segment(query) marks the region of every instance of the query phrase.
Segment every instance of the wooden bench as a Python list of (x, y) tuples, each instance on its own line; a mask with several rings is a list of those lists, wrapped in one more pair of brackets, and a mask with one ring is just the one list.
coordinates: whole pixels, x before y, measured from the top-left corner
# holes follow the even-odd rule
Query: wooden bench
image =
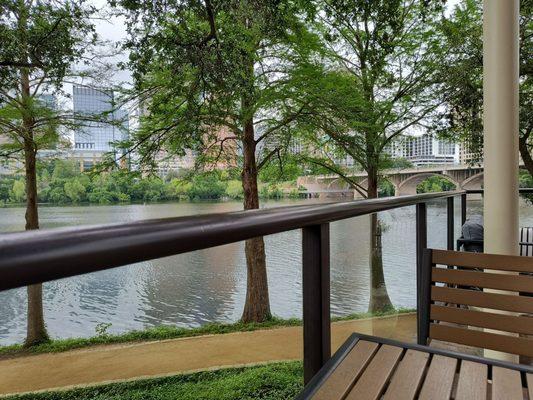
[(533, 399), (533, 371), (532, 367), (463, 354), (416, 344), (411, 344), (364, 335), (353, 334), (308, 384), (297, 399), (330, 400), (408, 400), (412, 399), (427, 400), (448, 400), (452, 398), (459, 400), (520, 400)]
[(533, 357), (533, 339), (527, 336), (533, 335), (533, 298), (526, 296), (533, 294), (533, 276), (527, 275), (533, 272), (533, 258), (529, 257), (510, 256), (425, 249), (418, 281), (418, 344), (426, 344), (433, 339), (481, 348), (495, 350), (524, 356)]

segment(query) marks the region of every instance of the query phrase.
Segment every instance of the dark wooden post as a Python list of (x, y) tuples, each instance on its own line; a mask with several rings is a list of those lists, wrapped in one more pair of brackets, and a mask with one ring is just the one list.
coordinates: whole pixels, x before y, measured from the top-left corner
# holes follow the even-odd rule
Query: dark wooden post
[(419, 341), (421, 339), (423, 334), (422, 330), (422, 322), (420, 318), (421, 314), (420, 314), (423, 309), (423, 298), (421, 295), (423, 292), (423, 253), (427, 246), (427, 207), (425, 203), (420, 203), (416, 205), (416, 261), (417, 271), (416, 275), (417, 283), (417, 311), (418, 315), (417, 322), (417, 336)]
[(329, 223), (302, 228), (302, 258), (303, 270), (302, 274), (303, 288), (303, 328), (304, 350), (304, 382), (308, 383), (311, 379), (329, 359), (331, 355), (330, 297), (330, 270)]
[(426, 248), (423, 252), (417, 284), (418, 284), (417, 299), (418, 308), (417, 309), (417, 343), (423, 345), (427, 345), (427, 339), (429, 335), (429, 327), (430, 319), (429, 321), (431, 297), (431, 277), (432, 255), (432, 251)]
[(447, 249), (450, 250), (454, 250), (454, 198), (452, 197), (448, 197), (447, 200)]
[(465, 193), (461, 195), (461, 226), (463, 226), (466, 221), (467, 215), (467, 194)]

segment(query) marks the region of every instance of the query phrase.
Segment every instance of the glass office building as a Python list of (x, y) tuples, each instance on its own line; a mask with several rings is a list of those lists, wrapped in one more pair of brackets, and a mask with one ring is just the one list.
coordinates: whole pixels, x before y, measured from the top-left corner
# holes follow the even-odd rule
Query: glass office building
[(37, 98), (43, 107), (46, 107), (51, 110), (57, 110), (58, 106), (57, 101), (57, 99), (54, 95), (50, 94), (42, 94), (37, 97)]
[(101, 90), (75, 85), (73, 88), (73, 105), (75, 113), (90, 115), (97, 119), (104, 120), (108, 120), (120, 122), (120, 126), (100, 121), (83, 122), (83, 126), (77, 129), (74, 134), (74, 148), (78, 150), (91, 150), (101, 152), (110, 152), (114, 151), (113, 143), (127, 138), (128, 132), (128, 115), (126, 111), (119, 109), (113, 111), (114, 105), (114, 95), (112, 91)]

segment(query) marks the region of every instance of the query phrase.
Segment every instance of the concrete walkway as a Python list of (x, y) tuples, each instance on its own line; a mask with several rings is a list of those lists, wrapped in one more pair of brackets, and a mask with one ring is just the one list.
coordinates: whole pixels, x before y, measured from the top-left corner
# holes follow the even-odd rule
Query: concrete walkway
[[(0, 360), (0, 394), (27, 392), (99, 384), (110, 382), (177, 374), (185, 372), (223, 367), (249, 365), (282, 360), (297, 360), (302, 358), (302, 327), (285, 327), (274, 329), (147, 342), (100, 346), (60, 353), (42, 354)], [(332, 325), (332, 346), (336, 350), (351, 333), (356, 332), (413, 342), (416, 335), (416, 316), (412, 314), (404, 314), (399, 316), (337, 322)]]

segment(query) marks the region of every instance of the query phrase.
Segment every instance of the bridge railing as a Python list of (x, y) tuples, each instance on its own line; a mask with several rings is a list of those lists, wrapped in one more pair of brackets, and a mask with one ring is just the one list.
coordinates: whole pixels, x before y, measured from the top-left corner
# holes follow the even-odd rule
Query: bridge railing
[(406, 196), (323, 204), (305, 205), (226, 213), (150, 220), (100, 226), (78, 227), (0, 234), (0, 291), (107, 269), (138, 262), (203, 249), (296, 229), (302, 229), (302, 271), (304, 354), (304, 374), (306, 383), (331, 356), (330, 311), (330, 297), (329, 224), (335, 221), (407, 206), (416, 206), (416, 234), (417, 264), (421, 263), (422, 250), (427, 246), (427, 202), (438, 199), (448, 199), (448, 246), (453, 243), (454, 197), (459, 196), (466, 202), (467, 191), (453, 191)]

